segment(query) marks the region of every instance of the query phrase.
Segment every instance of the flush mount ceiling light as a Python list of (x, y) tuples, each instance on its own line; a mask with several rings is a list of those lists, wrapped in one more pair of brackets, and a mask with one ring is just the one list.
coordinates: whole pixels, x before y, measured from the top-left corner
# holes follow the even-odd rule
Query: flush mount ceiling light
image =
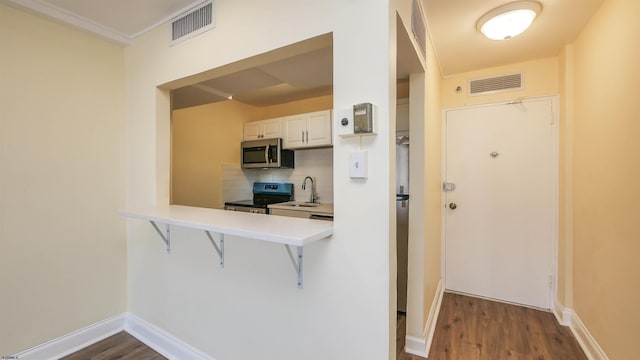
[(511, 3), (505, 4), (490, 11), (484, 15), (478, 20), (477, 29), (490, 39), (495, 40), (507, 40), (517, 36), (527, 30), (533, 21), (540, 12), (542, 8), (539, 2), (531, 1), (519, 1)]

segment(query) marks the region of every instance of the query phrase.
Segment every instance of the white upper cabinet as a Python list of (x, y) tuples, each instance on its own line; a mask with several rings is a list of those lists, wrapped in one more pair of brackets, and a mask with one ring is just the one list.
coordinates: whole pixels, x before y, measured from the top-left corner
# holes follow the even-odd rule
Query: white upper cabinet
[(288, 116), (283, 119), (283, 148), (297, 148), (304, 147), (305, 143), (306, 119), (304, 114), (302, 115)]
[(272, 119), (259, 121), (250, 122), (244, 124), (244, 140), (251, 140), (271, 138), (278, 138), (282, 137), (281, 130), (281, 118)]
[(283, 132), (283, 147), (291, 149), (314, 147), (328, 146), (332, 145), (332, 141), (331, 110), (327, 110), (310, 113), (286, 117), (282, 120)]

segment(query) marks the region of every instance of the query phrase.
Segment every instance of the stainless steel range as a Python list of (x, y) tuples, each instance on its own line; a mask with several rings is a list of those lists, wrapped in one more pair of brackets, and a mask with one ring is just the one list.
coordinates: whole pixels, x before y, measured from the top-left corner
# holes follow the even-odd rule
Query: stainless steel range
[(253, 198), (248, 200), (244, 200), (225, 202), (224, 210), (266, 214), (270, 213), (267, 205), (291, 201), (294, 199), (294, 187), (292, 183), (255, 182), (253, 185)]

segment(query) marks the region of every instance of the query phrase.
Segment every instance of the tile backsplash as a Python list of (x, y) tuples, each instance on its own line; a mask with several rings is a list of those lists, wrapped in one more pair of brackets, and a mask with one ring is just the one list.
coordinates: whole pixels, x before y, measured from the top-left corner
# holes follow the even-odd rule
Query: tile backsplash
[(224, 201), (234, 201), (252, 198), (252, 185), (254, 181), (271, 182), (285, 182), (294, 184), (294, 196), (296, 201), (309, 201), (310, 197), (311, 187), (307, 186), (306, 190), (302, 190), (302, 183), (306, 176), (314, 178), (319, 203), (333, 203), (333, 148), (321, 149), (295, 150), (295, 169), (244, 170), (237, 164), (223, 164), (223, 195)]

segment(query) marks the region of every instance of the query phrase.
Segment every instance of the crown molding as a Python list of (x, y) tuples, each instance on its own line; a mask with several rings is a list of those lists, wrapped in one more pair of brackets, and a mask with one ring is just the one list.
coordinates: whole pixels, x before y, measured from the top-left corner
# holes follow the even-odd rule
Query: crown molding
[(190, 10), (208, 1), (209, 0), (197, 0), (157, 22), (136, 33), (130, 35), (116, 30), (74, 13), (54, 5), (44, 0), (0, 0), (0, 3), (2, 3), (29, 11), (38, 15), (44, 16), (54, 20), (91, 33), (102, 37), (122, 45), (130, 45), (133, 39), (147, 32), (152, 30)]
[(5, 3), (25, 9), (35, 13), (89, 32), (103, 37), (107, 39), (123, 45), (131, 45), (132, 38), (120, 32), (73, 13), (42, 0), (0, 0)]

